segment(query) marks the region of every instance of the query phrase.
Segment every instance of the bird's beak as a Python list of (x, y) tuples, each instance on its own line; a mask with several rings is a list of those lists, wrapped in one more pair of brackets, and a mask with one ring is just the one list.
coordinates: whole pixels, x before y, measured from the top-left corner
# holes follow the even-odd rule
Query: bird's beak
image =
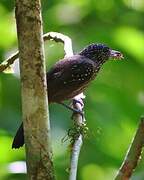
[(112, 50), (110, 50), (110, 58), (118, 60), (120, 60), (124, 59), (124, 57), (122, 53), (118, 51)]

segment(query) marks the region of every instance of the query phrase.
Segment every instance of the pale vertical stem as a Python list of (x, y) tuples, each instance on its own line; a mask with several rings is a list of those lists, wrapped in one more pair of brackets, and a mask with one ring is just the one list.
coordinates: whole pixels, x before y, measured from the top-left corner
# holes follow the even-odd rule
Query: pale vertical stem
[(27, 168), (29, 179), (34, 180), (39, 180), (43, 179), (48, 180), (54, 180), (54, 175), (53, 168), (51, 147), (50, 138), (50, 128), (47, 96), (47, 92), (45, 64), (43, 41), (42, 34), (43, 34), (42, 29), (41, 5), (39, 0), (16, 0), (16, 16), (17, 30), (19, 50), (20, 66), (21, 85), (22, 99), (22, 109), (24, 128), (24, 133), (26, 148), (26, 154)]
[(76, 180), (77, 176), (77, 172), (78, 164), (79, 156), (81, 148), (83, 142), (82, 139), (82, 135), (79, 135), (79, 136), (75, 142), (74, 143), (72, 147), (71, 160), (70, 165), (70, 169), (69, 180)]
[[(77, 175), (78, 163), (80, 152), (83, 142), (83, 135), (82, 131), (84, 131), (83, 128), (84, 128), (85, 120), (84, 115), (82, 118), (82, 115), (77, 113), (76, 115), (74, 112), (73, 117), (73, 119), (75, 124), (76, 130), (77, 128), (76, 132), (77, 134), (74, 133), (72, 145), (71, 151), (70, 168), (69, 176), (69, 180), (75, 180), (77, 179)], [(81, 112), (82, 112), (84, 106), (83, 101), (82, 99), (86, 97), (82, 93), (77, 96), (76, 96), (74, 101), (73, 102), (73, 107)], [(75, 101), (76, 99), (76, 103)]]

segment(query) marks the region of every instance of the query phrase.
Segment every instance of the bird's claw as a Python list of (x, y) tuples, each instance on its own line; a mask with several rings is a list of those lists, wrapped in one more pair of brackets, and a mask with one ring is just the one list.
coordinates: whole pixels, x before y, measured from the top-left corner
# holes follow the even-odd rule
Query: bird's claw
[(73, 104), (79, 103), (81, 106), (83, 110), (84, 104), (82, 99), (75, 99), (74, 97), (73, 102)]
[(82, 119), (84, 115), (83, 111), (77, 109), (68, 105), (63, 103), (64, 102), (59, 102), (59, 104), (60, 104), (67, 108), (73, 112), (73, 114), (80, 114), (82, 117)]

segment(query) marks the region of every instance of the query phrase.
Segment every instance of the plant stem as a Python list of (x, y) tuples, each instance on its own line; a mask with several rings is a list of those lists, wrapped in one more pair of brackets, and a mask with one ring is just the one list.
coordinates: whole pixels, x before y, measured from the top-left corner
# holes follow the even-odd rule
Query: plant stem
[(24, 135), (26, 147), (26, 154), (27, 170), (29, 179), (34, 180), (39, 180), (43, 179), (48, 180), (55, 180), (52, 158), (52, 154), (50, 138), (50, 128), (48, 107), (47, 94), (47, 90), (45, 65), (44, 50), (42, 34), (43, 34), (42, 29), (41, 5), (39, 0), (33, 0), (29, 1), (25, 0), (16, 0), (16, 16), (17, 30), (19, 50), (20, 66), (21, 87), (22, 97), (22, 109), (24, 128)]
[(132, 175), (132, 174), (136, 167), (141, 156), (143, 145), (144, 147), (144, 118), (142, 117), (137, 130), (135, 135), (129, 148), (125, 158), (121, 166), (115, 179), (116, 180), (129, 180)]

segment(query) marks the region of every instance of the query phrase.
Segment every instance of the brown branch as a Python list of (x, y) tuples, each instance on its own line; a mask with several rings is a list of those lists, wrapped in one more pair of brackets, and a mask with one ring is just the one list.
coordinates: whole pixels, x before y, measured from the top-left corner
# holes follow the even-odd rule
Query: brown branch
[[(54, 32), (49, 32), (43, 35), (43, 40), (45, 41), (50, 40), (54, 40), (56, 42), (60, 42), (64, 44), (64, 49), (65, 55), (66, 57), (71, 56), (73, 55), (72, 44), (72, 43), (71, 39), (67, 36), (60, 33)], [(9, 66), (13, 64), (15, 60), (19, 57), (19, 53), (18, 51), (12, 55), (0, 64), (0, 72), (2, 72), (8, 68)]]
[(132, 142), (129, 148), (123, 163), (122, 164), (116, 177), (115, 180), (129, 180), (132, 175), (132, 174), (136, 167), (141, 156), (143, 145), (144, 147), (144, 117), (142, 117), (139, 125), (133, 140), (132, 141)]

